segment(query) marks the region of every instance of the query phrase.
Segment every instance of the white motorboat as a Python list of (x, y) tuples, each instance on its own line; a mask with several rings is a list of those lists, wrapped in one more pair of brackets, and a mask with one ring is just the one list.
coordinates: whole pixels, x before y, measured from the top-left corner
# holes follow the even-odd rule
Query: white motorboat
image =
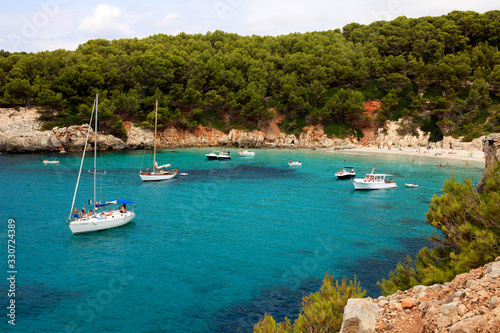
[(43, 160), (43, 163), (46, 165), (57, 165), (59, 164), (59, 160), (57, 160), (57, 157), (51, 157), (48, 159)]
[(302, 164), (302, 162), (296, 161), (291, 161), (291, 159), (288, 163), (289, 166), (301, 166)]
[(149, 167), (147, 167), (145, 173), (141, 170), (139, 174), (140, 178), (144, 181), (158, 181), (171, 179), (175, 177), (178, 173), (177, 169), (174, 170), (171, 166), (171, 164), (158, 165), (156, 159), (156, 145), (157, 123), (157, 117), (158, 101), (156, 101), (155, 110), (155, 133), (154, 138), (153, 161), (153, 170), (149, 172)]
[[(79, 212), (74, 205), (78, 190), (81, 173), (88, 143), (91, 126), (89, 126), (85, 143), (73, 199), (69, 217), (67, 222), (73, 234), (85, 233), (103, 230), (122, 226), (128, 223), (135, 217), (134, 208), (130, 211), (126, 208), (126, 204), (134, 204), (134, 201), (124, 200), (114, 200), (100, 205), (96, 200), (96, 193), (97, 163), (97, 144), (94, 144), (94, 167), (92, 172), (94, 176), (93, 187), (94, 198), (93, 201), (89, 200), (89, 204), (93, 207), (92, 211), (83, 211)], [(94, 142), (97, 142), (97, 134), (98, 96), (96, 93), (96, 97), (92, 111), (90, 122), (92, 124), (92, 118), (95, 114), (95, 124), (94, 131), (95, 135)], [(115, 206), (121, 203), (123, 205), (118, 208)], [(103, 211), (101, 207), (106, 207)]]
[(406, 183), (405, 186), (411, 188), (415, 188), (420, 186), (415, 183), (411, 184), (412, 183)]
[(242, 156), (246, 157), (255, 156), (255, 152), (248, 151), (246, 150), (242, 150), (244, 151), (239, 151), (239, 155)]
[(391, 179), (387, 180), (386, 177), (393, 177), (389, 174), (374, 174), (375, 168), (373, 168), (372, 173), (366, 174), (364, 178), (356, 178), (350, 181), (353, 183), (355, 190), (373, 190), (384, 189), (397, 188), (397, 184)]
[(206, 159), (213, 160), (217, 160), (218, 158), (218, 152), (215, 151), (208, 154), (206, 154), (204, 155), (208, 158)]
[(229, 151), (222, 151), (216, 152), (218, 151), (213, 151), (213, 152), (204, 155), (210, 160), (227, 160), (231, 159), (231, 156)]
[(345, 166), (343, 169), (335, 174), (338, 179), (350, 179), (355, 177), (356, 175), (354, 168), (354, 167)]
[(227, 160), (231, 159), (231, 156), (229, 151), (220, 151), (218, 155), (218, 159), (221, 160)]

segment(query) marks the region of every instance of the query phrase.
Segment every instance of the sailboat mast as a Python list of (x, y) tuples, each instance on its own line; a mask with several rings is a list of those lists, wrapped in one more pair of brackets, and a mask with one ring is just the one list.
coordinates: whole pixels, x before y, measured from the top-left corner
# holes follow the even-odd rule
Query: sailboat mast
[(155, 126), (154, 143), (154, 157), (153, 172), (156, 171), (156, 142), (157, 124), (157, 112), (158, 102), (156, 99), (155, 110)]
[(98, 108), (98, 95), (96, 92), (96, 107), (95, 122), (95, 126), (94, 133), (95, 131), (94, 150), (94, 193), (93, 208), (93, 212), (96, 213), (96, 180), (97, 170), (96, 166), (97, 154), (97, 128)]

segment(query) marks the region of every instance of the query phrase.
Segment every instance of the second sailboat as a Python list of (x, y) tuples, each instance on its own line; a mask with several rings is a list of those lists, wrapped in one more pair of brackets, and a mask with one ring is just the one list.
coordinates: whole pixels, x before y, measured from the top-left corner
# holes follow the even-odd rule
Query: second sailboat
[(154, 140), (153, 163), (153, 167), (151, 172), (147, 166), (145, 173), (141, 170), (139, 175), (143, 181), (157, 181), (171, 179), (175, 177), (178, 173), (177, 169), (173, 170), (170, 164), (158, 165), (156, 161), (156, 146), (157, 124), (158, 102), (156, 100), (155, 111), (155, 127)]

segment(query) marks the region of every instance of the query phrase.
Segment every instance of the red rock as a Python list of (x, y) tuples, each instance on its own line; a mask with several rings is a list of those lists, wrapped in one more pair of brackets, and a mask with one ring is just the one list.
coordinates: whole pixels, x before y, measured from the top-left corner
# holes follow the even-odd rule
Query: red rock
[(406, 298), (402, 300), (401, 304), (403, 308), (403, 309), (407, 309), (412, 308), (415, 304), (415, 303), (412, 299), (408, 298)]

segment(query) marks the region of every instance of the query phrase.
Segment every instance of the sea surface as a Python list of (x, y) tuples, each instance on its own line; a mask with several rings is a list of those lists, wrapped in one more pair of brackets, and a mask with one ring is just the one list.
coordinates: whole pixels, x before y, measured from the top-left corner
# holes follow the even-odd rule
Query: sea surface
[[(267, 312), (279, 320), (297, 317), (302, 296), (319, 289), (326, 271), (340, 279), (356, 277), (372, 298), (381, 295), (376, 282), (384, 278), (408, 254), (415, 255), (421, 247), (429, 245), (428, 238), (437, 231), (424, 222), (431, 196), (440, 195), (443, 183), (453, 173), (458, 180), (468, 176), (475, 185), (480, 179), (484, 164), (453, 160), (449, 161), (424, 157), (424, 162), (410, 156), (353, 153), (348, 151), (297, 150), (255, 150), (255, 157), (240, 157), (233, 148), (231, 161), (209, 161), (203, 156), (212, 149), (159, 150), (157, 157), (159, 164), (169, 163), (188, 176), (179, 176), (169, 181), (143, 183), (137, 173), (152, 164), (150, 151), (99, 153), (98, 164), (107, 173), (99, 178), (97, 193), (101, 201), (124, 198), (135, 201), (136, 218), (126, 226), (90, 234), (73, 235), (65, 223), (69, 216), (82, 153), (59, 155), (60, 165), (44, 165), (41, 161), (49, 156), (39, 154), (0, 154), (0, 222), (1, 256), (4, 268), (0, 277), (1, 313), (0, 331), (33, 332), (251, 332), (254, 324)], [(392, 173), (398, 189), (374, 191), (355, 191), (349, 181), (338, 180), (333, 175), (345, 166), (354, 166), (360, 177), (376, 166), (376, 173)], [(76, 204), (79, 209), (92, 197), (92, 157), (85, 159)], [(10, 289), (8, 255), (9, 225), (14, 226), (15, 296), (7, 296)], [(15, 327), (8, 323), (7, 308), (13, 298), (15, 302)], [(288, 159), (302, 161), (302, 167), (288, 167)], [(418, 183), (419, 188), (405, 188), (404, 183)]]

